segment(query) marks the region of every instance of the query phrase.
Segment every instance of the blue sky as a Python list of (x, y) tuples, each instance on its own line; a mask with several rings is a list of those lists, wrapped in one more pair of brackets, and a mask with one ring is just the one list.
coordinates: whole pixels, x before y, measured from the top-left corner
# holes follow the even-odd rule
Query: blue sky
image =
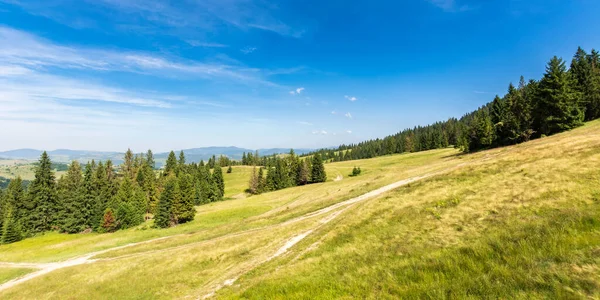
[(404, 128), (460, 116), (504, 93), (509, 82), (517, 82), (520, 75), (530, 78), (540, 78), (547, 60), (555, 54), (569, 60), (577, 47), (600, 48), (600, 2), (591, 0), (531, 0), (477, 1), (455, 0), (355, 1), (294, 1), (213, 0), (197, 1), (119, 0), (54, 0), (38, 1), (0, 0), (0, 150), (20, 148), (54, 149), (58, 148), (121, 151), (129, 147), (138, 152), (150, 148), (157, 151), (218, 145), (256, 148), (279, 147), (324, 147), (390, 135)]

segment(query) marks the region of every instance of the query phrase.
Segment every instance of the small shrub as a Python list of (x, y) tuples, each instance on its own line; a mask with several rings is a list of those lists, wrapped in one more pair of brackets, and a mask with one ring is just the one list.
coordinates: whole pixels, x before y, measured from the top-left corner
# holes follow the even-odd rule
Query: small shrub
[(228, 169), (227, 170), (228, 175), (230, 173), (232, 173), (232, 168), (230, 165)]
[(352, 171), (352, 174), (348, 176), (353, 177), (360, 175), (361, 174), (361, 170), (360, 167), (354, 167)]

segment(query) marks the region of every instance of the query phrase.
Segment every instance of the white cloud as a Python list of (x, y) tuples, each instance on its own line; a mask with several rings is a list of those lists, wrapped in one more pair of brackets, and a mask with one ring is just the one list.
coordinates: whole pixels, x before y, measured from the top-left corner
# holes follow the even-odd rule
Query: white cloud
[(58, 45), (24, 32), (6, 27), (0, 26), (0, 63), (10, 64), (14, 67), (30, 67), (44, 68), (51, 67), (65, 69), (90, 70), (103, 72), (114, 71), (136, 73), (165, 77), (203, 78), (207, 79), (226, 78), (245, 83), (258, 83), (270, 85), (275, 85), (264, 79), (261, 70), (234, 65), (207, 63), (174, 58), (161, 57), (145, 53), (126, 51), (121, 51), (76, 47)]
[(427, 1), (441, 9), (445, 11), (446, 12), (461, 12), (468, 11), (473, 9), (473, 7), (466, 5), (459, 6), (456, 1), (457, 0), (427, 0)]
[(351, 130), (347, 130), (346, 133), (351, 134), (352, 134), (352, 131)]
[(353, 118), (350, 112), (349, 112), (344, 115), (344, 116), (350, 119), (352, 119)]
[(298, 95), (302, 93), (305, 89), (304, 87), (299, 87), (301, 88), (298, 88), (289, 92), (292, 95)]
[(196, 40), (187, 40), (186, 42), (190, 45), (194, 47), (216, 48), (225, 48), (229, 46), (224, 44), (218, 43), (204, 42)]
[(355, 97), (353, 96), (349, 96), (348, 95), (344, 96), (346, 99), (352, 102), (357, 101), (355, 100), (359, 100)]
[(313, 124), (309, 122), (304, 121), (300, 121), (296, 123), (303, 125), (312, 126)]
[(335, 110), (331, 112), (332, 115), (336, 115), (337, 113)]
[(313, 133), (311, 134), (316, 135), (327, 135), (328, 133), (327, 131), (323, 130), (316, 130), (311, 132)]
[(257, 49), (258, 48), (254, 47), (247, 46), (239, 50), (243, 53), (246, 54), (250, 54), (256, 51)]

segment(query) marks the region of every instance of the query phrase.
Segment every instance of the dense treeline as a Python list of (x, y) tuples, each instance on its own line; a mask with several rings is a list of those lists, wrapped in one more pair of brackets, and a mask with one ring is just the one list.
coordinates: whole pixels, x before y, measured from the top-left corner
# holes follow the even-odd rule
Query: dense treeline
[(97, 163), (93, 161), (83, 166), (75, 160), (68, 167), (66, 174), (56, 180), (51, 161), (45, 151), (35, 167), (35, 178), (26, 189), (20, 177), (10, 181), (6, 190), (0, 190), (0, 243), (10, 243), (43, 232), (53, 230), (68, 233), (74, 233), (90, 231), (109, 232), (136, 226), (154, 217), (156, 227), (167, 227), (193, 220), (195, 215), (194, 205), (222, 200), (225, 188), (221, 166), (212, 158), (209, 164), (186, 164), (183, 152), (178, 157), (171, 151), (165, 169), (159, 175), (155, 168), (154, 156), (150, 150), (145, 154), (135, 155), (129, 149), (125, 155), (123, 164), (117, 170), (110, 160)]
[(291, 150), (289, 154), (284, 157), (274, 155), (270, 157), (264, 157), (261, 159), (257, 154), (253, 156), (257, 161), (263, 161), (265, 167), (259, 167), (258, 172), (255, 167), (252, 172), (249, 184), (248, 192), (252, 194), (259, 194), (265, 192), (278, 190), (290, 187), (322, 182), (327, 180), (322, 158), (319, 154), (314, 155), (309, 159), (302, 159)]
[(592, 50), (590, 54), (579, 48), (573, 58), (569, 70), (561, 58), (553, 57), (546, 66), (546, 72), (539, 81), (521, 78), (517, 87), (512, 84), (509, 85), (507, 94), (502, 97), (496, 96), (493, 101), (459, 119), (454, 118), (423, 127), (415, 127), (384, 138), (366, 141), (358, 144), (342, 145), (334, 149), (324, 149), (305, 155), (309, 156), (318, 153), (327, 161), (342, 161), (371, 158), (384, 155), (444, 148), (452, 145), (465, 151), (469, 152), (524, 142), (536, 138), (561, 132), (582, 125), (584, 121), (600, 118), (600, 56), (597, 50)]

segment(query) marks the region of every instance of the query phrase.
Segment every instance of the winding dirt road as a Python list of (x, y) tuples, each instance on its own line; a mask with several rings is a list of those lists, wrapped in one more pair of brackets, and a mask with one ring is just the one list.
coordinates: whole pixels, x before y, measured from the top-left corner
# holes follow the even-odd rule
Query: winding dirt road
[[(210, 293), (201, 297), (203, 299), (212, 297), (217, 291), (225, 286), (231, 286), (241, 276), (255, 268), (284, 254), (295, 245), (300, 242), (320, 227), (336, 218), (343, 212), (354, 204), (380, 195), (387, 192), (420, 180), (451, 171), (464, 165), (462, 164), (451, 168), (436, 172), (429, 173), (424, 175), (401, 180), (374, 190), (357, 197), (341, 202), (335, 204), (273, 226), (283, 226), (332, 212), (338, 209), (338, 211), (325, 217), (312, 228), (302, 233), (291, 238), (269, 258), (255, 265), (250, 269), (239, 273), (233, 278), (225, 280), (222, 284), (215, 286)], [(164, 237), (126, 245), (95, 252), (60, 262), (48, 263), (20, 263), (0, 262), (0, 267), (30, 268), (39, 269), (22, 277), (11, 280), (0, 285), (0, 292), (35, 278), (63, 268), (92, 263), (99, 260), (92, 257), (108, 252), (176, 237), (182, 235), (174, 235), (172, 236)], [(229, 235), (216, 238), (216, 239), (241, 234), (242, 232)], [(268, 226), (264, 228), (253, 229), (249, 231), (265, 229), (272, 226)]]

